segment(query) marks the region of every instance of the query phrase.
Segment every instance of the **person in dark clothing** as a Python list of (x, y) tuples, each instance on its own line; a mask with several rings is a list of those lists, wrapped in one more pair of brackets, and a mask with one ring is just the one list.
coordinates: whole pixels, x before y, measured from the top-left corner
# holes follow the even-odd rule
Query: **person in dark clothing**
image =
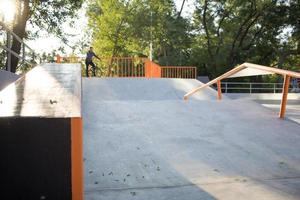
[(96, 76), (96, 66), (93, 62), (93, 57), (95, 57), (100, 60), (101, 60), (93, 51), (93, 47), (90, 47), (90, 49), (87, 53), (85, 61), (86, 67), (86, 76), (89, 77), (89, 65), (93, 66), (92, 67), (93, 75)]

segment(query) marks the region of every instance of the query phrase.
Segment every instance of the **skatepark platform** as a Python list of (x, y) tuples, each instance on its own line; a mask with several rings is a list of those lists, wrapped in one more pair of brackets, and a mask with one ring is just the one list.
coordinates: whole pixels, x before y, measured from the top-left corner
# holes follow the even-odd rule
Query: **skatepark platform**
[(226, 98), (222, 101), (216, 100), (216, 92), (210, 88), (200, 91), (188, 101), (182, 100), (184, 94), (200, 84), (197, 80), (185, 79), (106, 78), (83, 78), (83, 94), (82, 113), (84, 121), (84, 172), (85, 200), (115, 200), (119, 199), (160, 200), (211, 200), (216, 199), (229, 200), (238, 199), (251, 200), (293, 200), (300, 199), (300, 124), (288, 119), (282, 120), (277, 117), (278, 110), (271, 110), (251, 100)]
[(43, 64), (37, 66), (0, 91), (0, 171), (1, 199), (17, 200), (24, 199), (28, 200), (41, 199), (68, 200), (74, 200), (83, 199), (83, 163), (81, 105), (81, 66), (78, 64)]

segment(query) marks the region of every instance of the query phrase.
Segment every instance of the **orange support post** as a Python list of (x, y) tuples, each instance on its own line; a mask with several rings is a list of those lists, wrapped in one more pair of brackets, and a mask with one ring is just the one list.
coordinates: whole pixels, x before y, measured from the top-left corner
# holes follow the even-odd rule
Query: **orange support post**
[(72, 188), (72, 200), (82, 200), (84, 199), (83, 170), (83, 133), (82, 118), (78, 117), (74, 117), (76, 118), (71, 118), (71, 170), (71, 176), (72, 182), (71, 180)]
[(56, 56), (56, 63), (61, 63), (61, 61), (62, 57), (58, 54)]
[(157, 66), (157, 78), (161, 78), (161, 67), (159, 66)]
[(151, 64), (149, 59), (145, 59), (145, 77), (150, 78), (151, 76)]
[(289, 90), (290, 80), (290, 76), (286, 75), (284, 75), (284, 81), (283, 90), (281, 104), (279, 116), (282, 120), (283, 119), (285, 115), (286, 110), (287, 98)]
[(222, 95), (221, 84), (221, 80), (218, 80), (217, 83), (218, 95), (217, 99), (218, 97), (218, 100), (221, 100), (222, 99)]

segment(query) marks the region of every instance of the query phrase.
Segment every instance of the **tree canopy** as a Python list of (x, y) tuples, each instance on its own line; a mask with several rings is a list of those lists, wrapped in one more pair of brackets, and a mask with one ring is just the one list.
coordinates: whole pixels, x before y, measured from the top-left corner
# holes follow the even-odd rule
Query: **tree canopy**
[[(196, 65), (201, 73), (214, 77), (243, 62), (250, 62), (283, 68), (299, 70), (300, 54), (300, 19), (300, 3), (296, 0), (287, 1), (279, 0), (196, 0), (196, 8), (191, 19), (187, 19), (181, 16), (182, 8), (177, 12), (174, 1), (170, 0), (163, 1), (155, 0), (95, 0), (90, 3), (87, 13), (89, 17), (89, 25), (93, 31), (93, 37), (92, 44), (98, 52), (104, 56), (127, 56), (138, 55), (149, 56), (151, 42), (153, 46), (153, 55), (155, 60), (163, 65)], [(185, 0), (181, 3), (184, 7)]]
[[(186, 1), (182, 0), (180, 8), (176, 10), (175, 0), (88, 0), (87, 15), (89, 19), (89, 27), (92, 32), (92, 38), (91, 45), (95, 47), (95, 51), (103, 57), (126, 56), (137, 56), (150, 57), (150, 46), (152, 47), (153, 59), (161, 65), (190, 65), (197, 66), (201, 75), (205, 74), (213, 78), (233, 67), (244, 62), (250, 62), (299, 71), (300, 59), (300, 4), (299, 0), (286, 1), (282, 0), (195, 0), (195, 9), (191, 18), (182, 17), (182, 12)], [(25, 28), (30, 24), (38, 30), (45, 30), (56, 35), (66, 41), (63, 32), (63, 25), (67, 18), (73, 17), (78, 9), (82, 6), (83, 0), (15, 0), (17, 10), (12, 26), (13, 31), (22, 39), (36, 37), (39, 33)], [(18, 53), (22, 50), (19, 41), (13, 40), (12, 45), (12, 50)], [(18, 59), (13, 56), (12, 65), (12, 72), (17, 71)]]
[[(61, 37), (63, 34), (63, 29), (62, 25), (65, 20), (69, 17), (74, 16), (76, 10), (80, 8), (82, 4), (83, 0), (21, 0), (14, 0), (16, 7), (16, 13), (14, 19), (12, 23), (12, 28), (13, 32), (19, 36), (22, 40), (27, 37), (32, 36), (32, 34), (39, 34), (36, 32), (29, 32), (25, 29), (29, 23), (34, 26), (38, 27), (39, 30), (46, 30), (51, 33), (53, 33)], [(21, 44), (15, 39), (13, 39), (12, 44), (12, 50), (19, 54), (21, 50)], [(16, 72), (18, 61), (16, 57), (12, 56), (12, 62), (11, 71)]]
[(97, 0), (91, 3), (88, 10), (89, 20), (89, 24), (93, 30), (93, 38), (92, 45), (104, 56), (127, 56), (131, 55), (148, 56), (150, 51), (150, 44), (152, 41), (153, 47), (154, 57), (162, 63), (171, 64), (179, 63), (178, 53), (182, 53), (182, 58), (190, 45), (189, 22), (178, 15), (174, 2), (170, 0), (163, 1), (155, 0), (131, 0), (127, 1), (123, 0), (112, 1), (108, 0)]

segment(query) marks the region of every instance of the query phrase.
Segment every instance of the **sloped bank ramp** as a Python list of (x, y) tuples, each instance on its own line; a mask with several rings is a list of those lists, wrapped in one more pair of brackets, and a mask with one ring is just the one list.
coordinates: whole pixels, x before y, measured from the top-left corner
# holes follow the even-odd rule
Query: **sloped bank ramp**
[(85, 177), (85, 199), (92, 200), (104, 199), (113, 200), (117, 199), (164, 200), (177, 199), (181, 200), (244, 199), (270, 199), (275, 200), (300, 199), (300, 137), (299, 124), (286, 120), (278, 119), (276, 113), (248, 100), (233, 100), (217, 101), (215, 92), (210, 89), (203, 90), (192, 100), (185, 103), (182, 99), (183, 94), (200, 83), (195, 80), (167, 79), (102, 79), (92, 78), (83, 80), (84, 153)]

